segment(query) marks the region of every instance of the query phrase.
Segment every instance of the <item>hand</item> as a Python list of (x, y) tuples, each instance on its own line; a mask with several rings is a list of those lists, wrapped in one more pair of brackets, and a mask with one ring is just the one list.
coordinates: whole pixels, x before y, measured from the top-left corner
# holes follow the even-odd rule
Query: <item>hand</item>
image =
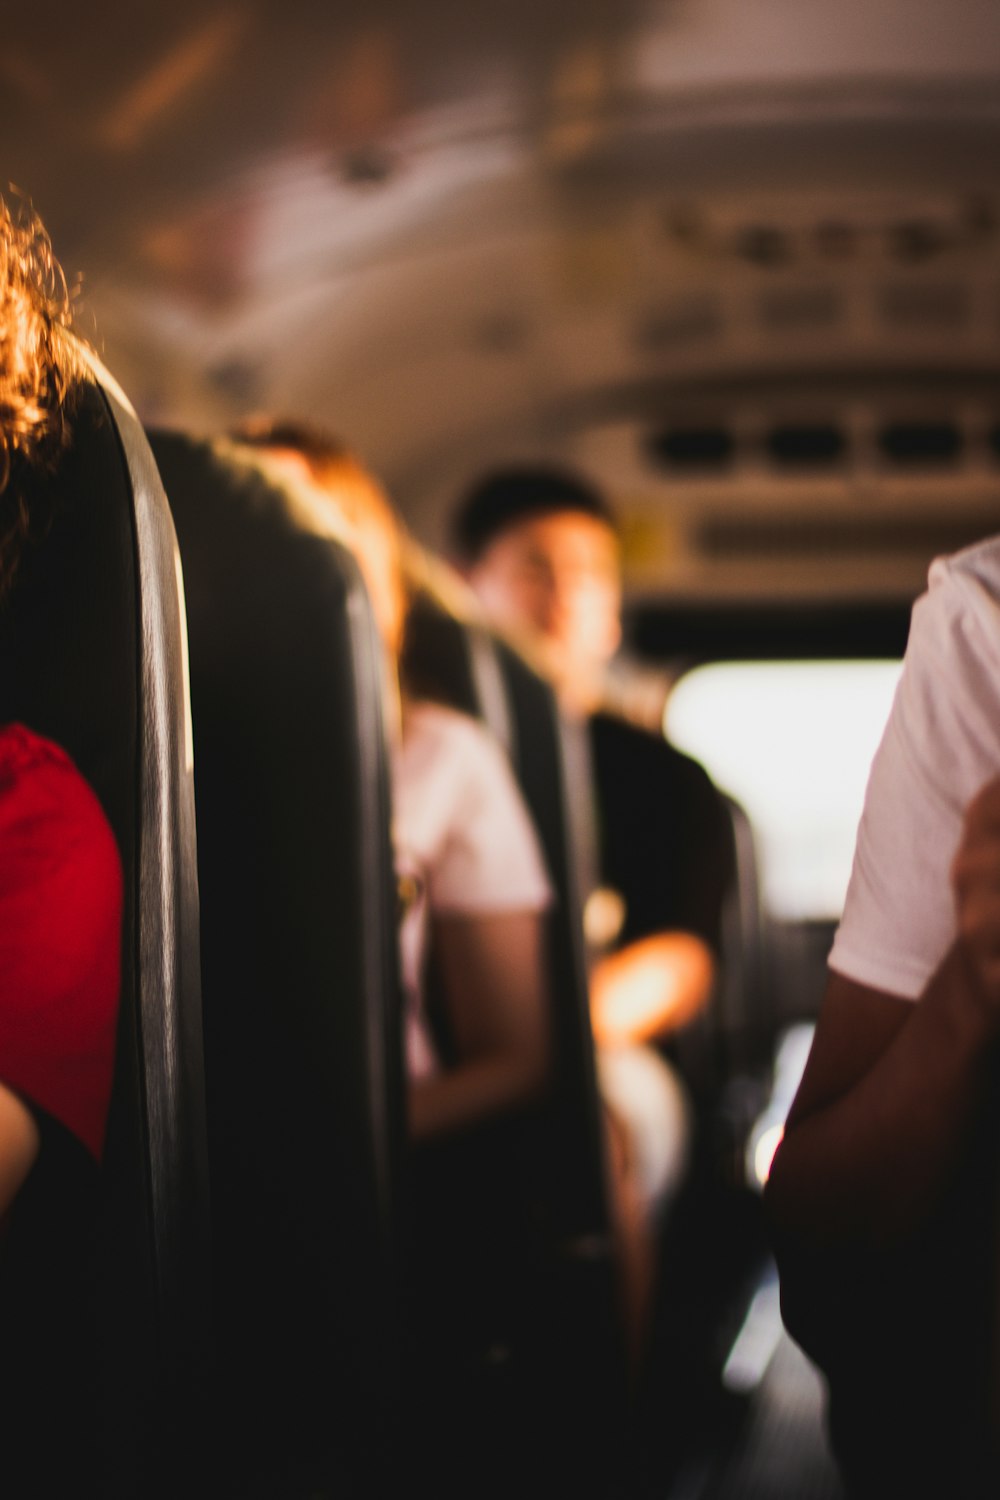
[(33, 1115), (25, 1103), (15, 1092), (0, 1083), (0, 1220), (13, 1201), (35, 1161), (40, 1145), (38, 1128)]
[(707, 1004), (714, 976), (714, 960), (706, 944), (692, 933), (662, 932), (633, 943), (597, 962), (591, 976), (591, 1013), (595, 1040), (603, 1046), (621, 1046), (668, 1033), (689, 1022)]
[(970, 963), (983, 993), (1000, 1018), (1000, 780), (999, 776), (981, 789), (966, 808), (961, 840), (952, 865), (951, 876), (955, 896), (958, 940)]

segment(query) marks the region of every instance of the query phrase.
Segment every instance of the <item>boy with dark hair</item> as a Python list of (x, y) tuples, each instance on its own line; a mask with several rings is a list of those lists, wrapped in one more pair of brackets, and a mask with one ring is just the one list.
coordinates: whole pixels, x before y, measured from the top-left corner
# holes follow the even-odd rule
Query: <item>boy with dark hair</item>
[(671, 1034), (700, 1013), (709, 1001), (714, 981), (723, 903), (733, 872), (732, 834), (727, 809), (703, 769), (659, 737), (604, 710), (602, 687), (606, 669), (620, 642), (621, 577), (618, 539), (611, 511), (598, 491), (574, 474), (556, 468), (524, 466), (493, 472), (469, 491), (454, 515), (452, 531), (456, 559), (494, 625), (529, 644), (555, 687), (567, 724), (570, 777), (576, 788), (592, 788), (593, 816), (577, 833), (586, 919), (595, 954), (591, 977), (591, 1006), (604, 1098), (624, 1127), (646, 1203), (653, 1209), (671, 1195), (684, 1165), (688, 1134), (683, 1097), (677, 1081), (645, 1041)]

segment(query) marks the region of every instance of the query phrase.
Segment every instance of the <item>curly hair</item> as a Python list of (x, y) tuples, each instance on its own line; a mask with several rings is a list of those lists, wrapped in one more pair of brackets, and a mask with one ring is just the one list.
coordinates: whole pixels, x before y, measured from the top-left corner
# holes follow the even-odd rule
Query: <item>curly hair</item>
[(50, 466), (68, 438), (68, 395), (82, 368), (68, 333), (72, 322), (68, 288), (45, 229), (30, 204), (15, 198), (13, 207), (0, 195), (0, 599), (8, 592), (16, 572), (24, 544), (41, 519), (30, 514), (24, 486), (28, 471)]

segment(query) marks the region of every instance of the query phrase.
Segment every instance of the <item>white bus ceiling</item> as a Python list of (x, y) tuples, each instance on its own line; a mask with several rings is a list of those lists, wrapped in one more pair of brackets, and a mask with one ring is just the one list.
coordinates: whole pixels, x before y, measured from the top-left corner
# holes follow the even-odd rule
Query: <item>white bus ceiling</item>
[(419, 534), (437, 544), (455, 490), (488, 462), (519, 456), (564, 457), (606, 484), (623, 517), (631, 597), (671, 594), (693, 600), (912, 596), (933, 553), (995, 528), (1000, 510), (1000, 8), (969, 0), (535, 0), (493, 9), (446, 0), (329, 6), (298, 0), (137, 7), (59, 4), (6, 10), (0, 66), (4, 175), (34, 198), (71, 277), (83, 273), (82, 320), (146, 418), (207, 430), (262, 406), (318, 419), (348, 436), (386, 475)]

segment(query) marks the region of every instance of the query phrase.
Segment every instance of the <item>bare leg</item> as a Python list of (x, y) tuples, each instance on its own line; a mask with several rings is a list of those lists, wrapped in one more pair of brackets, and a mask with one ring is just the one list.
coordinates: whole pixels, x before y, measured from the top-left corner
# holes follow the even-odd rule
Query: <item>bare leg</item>
[(638, 1181), (626, 1126), (606, 1105), (604, 1111), (609, 1203), (620, 1276), (622, 1308), (631, 1386), (636, 1386), (644, 1355), (653, 1295), (656, 1253), (656, 1237)]

